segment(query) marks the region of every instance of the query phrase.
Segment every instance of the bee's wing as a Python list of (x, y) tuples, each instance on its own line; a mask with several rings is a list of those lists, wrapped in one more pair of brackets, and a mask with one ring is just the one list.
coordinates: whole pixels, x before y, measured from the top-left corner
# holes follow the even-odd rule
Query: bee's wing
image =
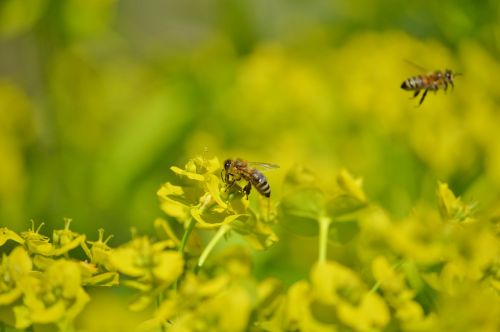
[(258, 168), (263, 171), (279, 168), (280, 166), (276, 164), (259, 162), (248, 162), (248, 165), (254, 167)]
[(408, 59), (404, 59), (405, 62), (411, 66), (412, 66), (420, 70), (421, 71), (426, 73), (430, 71), (429, 70), (425, 68), (424, 67), (419, 65)]

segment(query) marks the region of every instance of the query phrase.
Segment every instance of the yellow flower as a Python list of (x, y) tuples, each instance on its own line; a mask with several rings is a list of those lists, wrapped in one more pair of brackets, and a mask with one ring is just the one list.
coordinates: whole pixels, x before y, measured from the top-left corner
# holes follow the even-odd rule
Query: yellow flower
[(16, 328), (21, 329), (28, 327), (34, 323), (41, 324), (55, 323), (60, 329), (64, 329), (72, 325), (73, 321), (90, 299), (81, 286), (81, 271), (77, 263), (61, 259), (53, 262), (43, 274), (39, 274), (37, 278), (31, 278), (23, 284), (23, 304), (18, 306), (14, 307), (14, 311), (16, 319)]
[(472, 213), (476, 205), (477, 204), (473, 204), (465, 205), (460, 198), (455, 196), (446, 183), (438, 182), (437, 196), (439, 205), (439, 210), (443, 219), (446, 221), (454, 221), (464, 223), (469, 223), (475, 221), (474, 216), (473, 218)]
[(165, 250), (164, 243), (160, 242), (156, 243), (151, 243), (147, 237), (137, 237), (127, 244), (112, 251), (109, 258), (112, 265), (119, 271), (124, 274), (135, 277), (146, 282), (167, 283), (173, 282), (182, 273), (183, 267), (183, 262), (182, 258), (178, 252), (170, 250)]
[(137, 237), (128, 243), (112, 251), (109, 256), (110, 263), (116, 270), (125, 275), (133, 277), (133, 280), (125, 280), (123, 284), (137, 289), (141, 291), (136, 300), (131, 303), (130, 308), (134, 310), (142, 310), (154, 300), (156, 295), (164, 290), (180, 277), (183, 272), (184, 266), (184, 260), (179, 252), (165, 249), (172, 243), (168, 241), (153, 243), (146, 237)]
[[(109, 266), (109, 257), (111, 249), (107, 244), (112, 237), (112, 235), (108, 236), (104, 241), (104, 229), (98, 229), (98, 241), (88, 241), (82, 243), (82, 247), (88, 257), (92, 263), (106, 267), (109, 271), (108, 264)], [(87, 243), (91, 245), (90, 250), (86, 244)]]
[(30, 253), (43, 255), (48, 256), (52, 255), (53, 251), (53, 246), (49, 241), (49, 237), (39, 234), (40, 229), (45, 224), (41, 223), (35, 232), (34, 223), (32, 220), (32, 228), (27, 231), (21, 233), (21, 237), (25, 240), (25, 245)]
[[(281, 294), (281, 283), (274, 279), (267, 279), (259, 284), (251, 277), (251, 269), (252, 263), (250, 254), (247, 249), (237, 246), (223, 251), (208, 268), (211, 272), (209, 276), (187, 272), (176, 292), (170, 292), (156, 312), (154, 318), (146, 322), (141, 326), (141, 330), (148, 331), (158, 330), (161, 325), (168, 326), (168, 331), (246, 331), (257, 326), (261, 327), (269, 323), (273, 326), (281, 326), (281, 321), (272, 319), (281, 317), (280, 305), (284, 303)], [(256, 325), (250, 325), (251, 321)]]
[[(195, 222), (196, 228), (209, 229), (224, 229), (234, 231), (242, 235), (257, 249), (263, 249), (269, 247), (277, 241), (277, 237), (263, 216), (255, 212), (249, 207), (249, 203), (242, 192), (227, 192), (223, 198), (220, 189), (226, 187), (220, 177), (220, 165), (217, 158), (207, 159), (198, 156), (188, 162), (184, 169), (174, 167), (170, 169), (181, 177), (183, 185), (174, 185), (168, 182), (163, 185), (158, 191), (163, 211), (187, 226), (187, 222)], [(266, 212), (270, 214), (269, 208)]]
[[(311, 286), (305, 281), (298, 281), (288, 289), (284, 318), (284, 330), (291, 331), (331, 332), (333, 332), (337, 330), (335, 325), (331, 322), (323, 322), (317, 319), (313, 312), (313, 308), (311, 308), (312, 297)], [(332, 312), (327, 313), (332, 316)]]
[(154, 319), (146, 324), (152, 327), (164, 324), (169, 321), (169, 331), (241, 331), (246, 331), (254, 303), (253, 297), (256, 290), (254, 284), (243, 279), (233, 279), (224, 273), (206, 281), (189, 273), (183, 280), (179, 293), (169, 298), (162, 303), (156, 314)]
[(53, 250), (52, 255), (57, 256), (64, 254), (71, 250), (83, 244), (85, 240), (86, 235), (81, 235), (70, 230), (69, 227), (72, 219), (65, 219), (65, 228), (61, 230), (54, 230), (53, 235), (53, 245), (54, 249)]
[(316, 264), (311, 273), (311, 283), (314, 300), (326, 308), (332, 308), (330, 310), (337, 315), (340, 322), (356, 330), (361, 331), (376, 329), (380, 329), (387, 325), (390, 319), (389, 311), (383, 299), (377, 294), (368, 291), (357, 275), (351, 270), (337, 263), (328, 261)]
[(391, 267), (386, 258), (382, 256), (377, 256), (372, 263), (372, 268), (373, 274), (387, 302), (395, 311), (395, 317), (400, 321), (402, 326), (408, 329), (424, 325), (429, 317), (426, 318), (423, 308), (419, 303), (415, 301), (416, 292), (408, 287), (406, 284), (406, 279), (404, 274), (400, 272), (397, 272), (395, 267)]
[(171, 167), (172, 171), (181, 177), (185, 185), (181, 186), (174, 185), (168, 182), (163, 185), (157, 192), (161, 202), (161, 207), (165, 213), (176, 218), (179, 222), (184, 222), (190, 218), (194, 207), (205, 210), (216, 204), (223, 209), (227, 209), (227, 204), (221, 199), (219, 187), (220, 180), (218, 176), (214, 174), (221, 167), (217, 158), (210, 159), (206, 159), (202, 157), (196, 157), (188, 162), (183, 169), (175, 166)]
[(417, 212), (401, 222), (395, 223), (390, 227), (385, 230), (386, 240), (393, 251), (419, 264), (426, 265), (441, 263), (446, 256), (448, 247), (445, 238), (445, 225), (439, 220), (439, 216), (433, 211), (415, 211)]
[(29, 276), (29, 274), (32, 270), (32, 263), (27, 253), (23, 247), (18, 246), (12, 250), (9, 256), (3, 254), (2, 261), (0, 267), (0, 305), (8, 305), (12, 303), (20, 297), (23, 291), (22, 287), (23, 279)]

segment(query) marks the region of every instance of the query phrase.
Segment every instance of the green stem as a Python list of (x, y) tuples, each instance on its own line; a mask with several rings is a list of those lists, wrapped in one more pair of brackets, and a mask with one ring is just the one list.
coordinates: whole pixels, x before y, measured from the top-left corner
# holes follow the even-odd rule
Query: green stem
[[(196, 222), (192, 217), (188, 219), (187, 224), (187, 228), (184, 233), (179, 247), (179, 251), (184, 258), (184, 249), (188, 240), (189, 237), (196, 224)], [(210, 194), (206, 195), (202, 205), (199, 207), (200, 214), (203, 214), (206, 208), (211, 204), (212, 200), (212, 196)]]
[[(191, 218), (189, 218), (187, 222), (187, 227), (185, 230), (178, 250), (182, 257), (184, 258), (184, 249), (186, 245), (190, 235), (192, 232), (196, 224), (196, 221)], [(175, 282), (173, 286), (174, 291), (177, 291), (179, 282), (179, 277)], [(163, 294), (160, 294), (159, 298), (156, 300), (161, 303), (163, 300)], [(162, 326), (162, 330), (163, 332), (163, 328)]]
[(324, 216), (319, 218), (319, 255), (318, 262), (325, 262), (327, 257), (328, 234), (330, 223), (331, 225), (331, 219), (327, 217)]
[(191, 217), (187, 222), (187, 227), (183, 235), (179, 248), (179, 252), (183, 257), (184, 255), (184, 249), (186, 245), (190, 235), (196, 224), (196, 223)]
[(225, 224), (221, 226), (203, 251), (198, 261), (197, 269), (201, 268), (203, 265), (208, 256), (211, 252), (220, 239), (230, 230), (230, 226), (226, 224)]
[[(179, 248), (178, 250), (182, 257), (183, 259), (184, 257), (184, 250), (190, 235), (192, 232), (196, 224), (196, 220), (194, 220), (191, 216), (187, 221), (187, 228), (186, 228), (180, 243)], [(212, 202), (212, 196), (210, 195), (206, 195), (202, 205), (201, 205), (199, 209), (201, 215), (202, 214)], [(175, 291), (177, 291), (179, 282), (179, 278), (175, 282), (173, 287)]]

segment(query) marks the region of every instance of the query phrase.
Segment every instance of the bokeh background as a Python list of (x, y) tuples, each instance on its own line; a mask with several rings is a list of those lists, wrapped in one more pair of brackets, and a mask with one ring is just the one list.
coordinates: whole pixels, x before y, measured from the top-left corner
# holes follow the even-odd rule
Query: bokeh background
[[(162, 215), (155, 192), (164, 181), (175, 179), (168, 167), (183, 164), (199, 153), (221, 158), (236, 157), (282, 165), (280, 170), (268, 173), (274, 196), (279, 197), (285, 172), (296, 163), (306, 165), (320, 176), (324, 184), (333, 183), (337, 171), (344, 167), (357, 176), (362, 176), (369, 199), (387, 209), (395, 218), (405, 217), (417, 205), (436, 205), (435, 192), (437, 180), (446, 181), (457, 195), (479, 202), (478, 211), (491, 215), (500, 201), (500, 2), (492, 0), (424, 1), (357, 0), (303, 1), (226, 0), (176, 1), (154, 0), (135, 1), (127, 0), (1, 0), (0, 5), (0, 224), (18, 231), (28, 228), (30, 219), (48, 224), (47, 229), (62, 227), (64, 217), (73, 218), (72, 229), (93, 236), (101, 226), (114, 235), (114, 246), (129, 239), (132, 226), (145, 233), (151, 232), (153, 219)], [(410, 61), (428, 70), (447, 69), (460, 73), (454, 91), (430, 93), (422, 106), (399, 86), (408, 77), (424, 73)], [(316, 255), (315, 239), (281, 247), (274, 255)], [(304, 266), (299, 275), (307, 276), (310, 264)]]

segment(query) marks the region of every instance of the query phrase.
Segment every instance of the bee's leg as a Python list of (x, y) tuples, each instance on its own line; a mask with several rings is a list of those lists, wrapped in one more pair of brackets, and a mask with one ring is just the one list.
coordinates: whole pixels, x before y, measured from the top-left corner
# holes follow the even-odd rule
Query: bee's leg
[(226, 173), (225, 176), (224, 181), (226, 185), (225, 189), (226, 193), (229, 189), (235, 182), (236, 181), (234, 177), (230, 177), (230, 174)]
[(225, 192), (227, 192), (231, 187), (234, 183), (234, 181), (230, 182), (226, 182), (225, 188)]
[(419, 105), (421, 105), (425, 98), (429, 89), (430, 88), (426, 88), (420, 100)]
[(446, 94), (448, 87), (448, 81), (445, 80), (444, 83), (444, 91)]
[(454, 88), (454, 84), (453, 81), (450, 80), (449, 83), (451, 86), (453, 91)]
[(434, 93), (437, 93), (437, 91), (439, 87), (438, 83), (436, 82), (432, 84), (431, 89), (432, 91), (433, 89)]
[(421, 90), (416, 90), (414, 94), (413, 93), (413, 98), (416, 98), (419, 94)]
[(247, 199), (247, 201), (251, 190), (251, 184), (252, 183), (248, 182), (243, 189), (244, 194), (245, 193)]

